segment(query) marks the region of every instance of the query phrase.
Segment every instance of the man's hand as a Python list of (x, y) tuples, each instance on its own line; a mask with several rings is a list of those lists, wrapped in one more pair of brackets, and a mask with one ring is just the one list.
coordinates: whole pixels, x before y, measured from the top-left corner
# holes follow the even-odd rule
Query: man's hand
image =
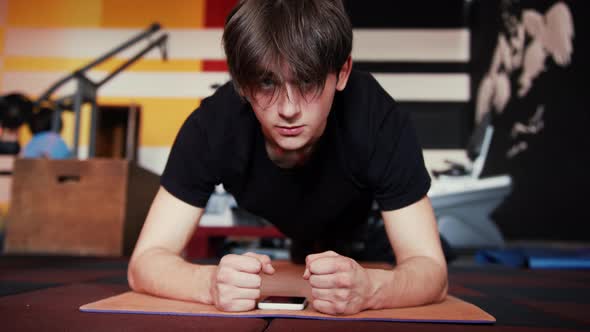
[(256, 305), (256, 300), (260, 298), (261, 290), (261, 276), (259, 275), (261, 271), (267, 274), (273, 274), (275, 271), (268, 256), (251, 253), (247, 253), (243, 255), (227, 255), (222, 258), (212, 277), (210, 293), (216, 308), (222, 311), (246, 311), (254, 309)]
[(331, 251), (328, 251), (323, 253), (310, 255), (306, 259), (306, 267), (303, 278), (309, 281), (312, 288), (312, 294), (313, 298), (312, 305), (314, 309), (323, 313), (335, 315), (347, 315), (354, 314), (366, 309), (370, 306), (369, 301), (373, 294), (372, 282), (370, 278), (369, 273), (354, 260)]

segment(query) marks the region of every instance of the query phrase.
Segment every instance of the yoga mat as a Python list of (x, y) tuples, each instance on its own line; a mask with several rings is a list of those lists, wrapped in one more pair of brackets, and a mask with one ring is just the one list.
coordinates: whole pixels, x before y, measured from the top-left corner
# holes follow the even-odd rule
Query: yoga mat
[[(343, 316), (333, 316), (320, 313), (316, 311), (309, 305), (302, 311), (278, 310), (257, 310), (236, 313), (219, 311), (214, 306), (196, 303), (167, 299), (134, 292), (128, 292), (81, 306), (80, 310), (84, 312), (115, 313), (175, 315), (224, 317), (265, 318), (290, 318), (336, 320), (356, 320), (379, 321), (454, 323), (483, 324), (495, 323), (495, 318), (476, 306), (449, 295), (446, 300), (440, 303), (417, 307), (376, 310), (367, 310), (353, 315)], [(307, 283), (302, 277), (304, 266), (299, 266), (284, 262), (273, 262), (277, 272), (271, 276), (263, 276), (262, 287), (263, 296), (271, 295), (284, 296), (305, 296), (310, 299), (311, 289)], [(383, 267), (383, 265), (372, 265), (362, 264), (367, 267)]]

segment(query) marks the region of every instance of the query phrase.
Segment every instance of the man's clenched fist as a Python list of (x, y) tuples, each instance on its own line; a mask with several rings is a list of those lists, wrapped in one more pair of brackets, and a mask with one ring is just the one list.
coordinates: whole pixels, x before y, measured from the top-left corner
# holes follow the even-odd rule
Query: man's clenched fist
[(332, 251), (328, 251), (323, 253), (310, 255), (306, 257), (306, 267), (303, 278), (309, 281), (312, 288), (312, 306), (317, 310), (326, 314), (339, 315), (345, 315), (354, 314), (366, 309), (370, 306), (369, 303), (374, 291), (372, 285), (368, 272), (353, 259), (338, 254)]
[(275, 271), (268, 256), (251, 253), (247, 253), (243, 255), (236, 255), (232, 254), (224, 256), (217, 267), (212, 277), (211, 287), (210, 291), (215, 307), (222, 311), (247, 311), (255, 309), (256, 305), (256, 301), (260, 298), (261, 290), (261, 278), (260, 273), (273, 274)]

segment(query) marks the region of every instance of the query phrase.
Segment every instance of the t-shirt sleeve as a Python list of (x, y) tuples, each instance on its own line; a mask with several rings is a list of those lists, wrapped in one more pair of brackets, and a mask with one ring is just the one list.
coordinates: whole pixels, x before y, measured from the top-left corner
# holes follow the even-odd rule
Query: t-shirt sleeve
[(396, 210), (415, 203), (426, 195), (430, 187), (430, 177), (425, 167), (421, 149), (409, 113), (398, 110), (393, 103), (384, 114), (382, 121), (378, 127), (375, 138), (373, 151), (370, 156), (369, 172), (368, 177), (375, 194), (375, 199), (382, 211)]
[(204, 208), (207, 204), (208, 200), (214, 189), (215, 184), (219, 183), (215, 158), (212, 153), (208, 140), (205, 121), (204, 110), (198, 109), (190, 115), (182, 126), (177, 136), (173, 145), (164, 171), (160, 181), (162, 186), (175, 197), (189, 204), (197, 207)]

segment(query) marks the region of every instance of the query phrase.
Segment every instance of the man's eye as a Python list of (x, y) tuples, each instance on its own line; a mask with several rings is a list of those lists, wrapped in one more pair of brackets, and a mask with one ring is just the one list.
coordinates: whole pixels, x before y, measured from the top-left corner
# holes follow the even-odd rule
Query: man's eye
[(274, 87), (275, 86), (275, 82), (271, 79), (263, 79), (260, 83), (260, 84), (263, 89), (269, 89)]
[(300, 83), (300, 91), (306, 94), (311, 93), (314, 91), (315, 91), (316, 86), (310, 81), (309, 80), (305, 80)]

